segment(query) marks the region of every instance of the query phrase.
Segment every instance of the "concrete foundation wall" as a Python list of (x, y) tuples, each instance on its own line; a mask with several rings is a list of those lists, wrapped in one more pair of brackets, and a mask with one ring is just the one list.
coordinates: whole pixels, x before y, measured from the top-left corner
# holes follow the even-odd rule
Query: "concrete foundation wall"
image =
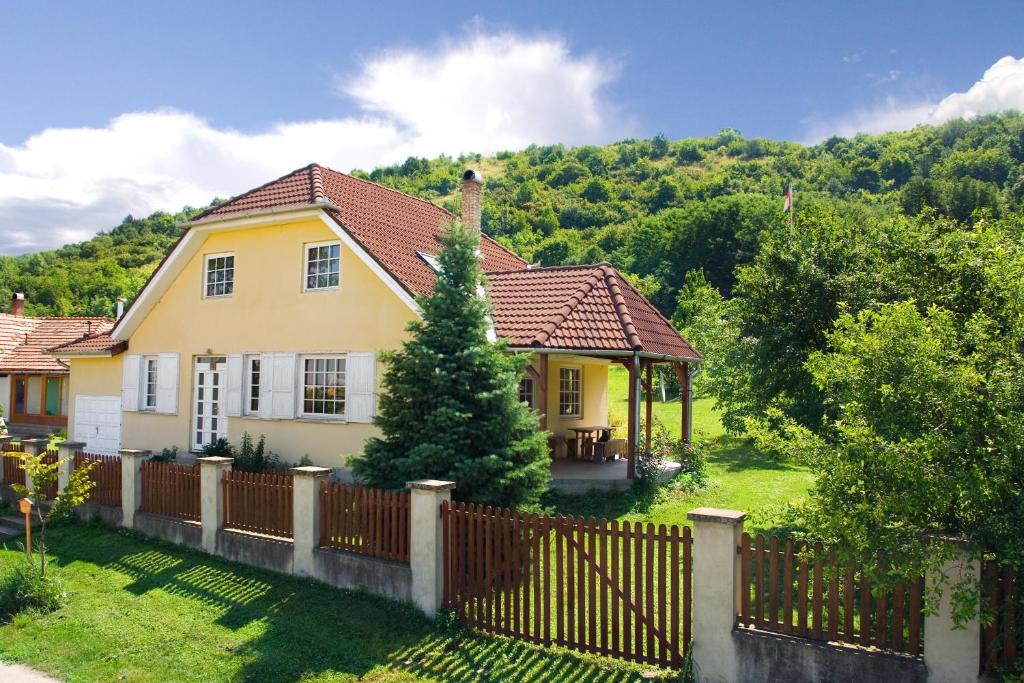
[(122, 511), (121, 507), (114, 507), (90, 503), (86, 503), (78, 508), (76, 512), (79, 518), (86, 521), (97, 518), (105, 523), (116, 526), (120, 526), (122, 522)]
[(317, 549), (314, 553), (314, 578), (339, 588), (352, 589), (363, 589), (375, 594), (405, 602), (412, 601), (412, 573), (409, 565), (369, 557), (365, 557), (339, 550)]
[(738, 666), (738, 681), (745, 683), (771, 683), (779, 681), (790, 683), (863, 683), (869, 681), (899, 681), (903, 683), (926, 683), (927, 673), (924, 661), (909, 657), (829, 644), (810, 640), (748, 629), (736, 629), (733, 634)]
[(293, 544), (289, 541), (257, 536), (252, 534), (230, 530), (222, 530), (217, 534), (216, 554), (225, 559), (281, 573), (291, 574), (293, 569)]
[(169, 542), (196, 548), (202, 548), (202, 528), (200, 524), (163, 516), (137, 512), (135, 516), (135, 529), (143, 534), (155, 537)]

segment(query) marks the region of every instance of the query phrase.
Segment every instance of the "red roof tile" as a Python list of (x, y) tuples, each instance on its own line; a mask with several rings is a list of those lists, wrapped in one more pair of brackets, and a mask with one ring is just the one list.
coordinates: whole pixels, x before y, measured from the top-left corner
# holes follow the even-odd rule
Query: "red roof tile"
[(127, 349), (127, 342), (113, 339), (108, 332), (100, 334), (88, 335), (48, 349), (48, 353), (59, 357), (107, 352), (115, 354)]
[(0, 372), (66, 372), (66, 368), (55, 358), (44, 352), (49, 349), (84, 337), (108, 332), (113, 326), (113, 321), (103, 317), (56, 317), (48, 318), (26, 317), (0, 314)]
[(666, 319), (629, 284), (621, 274), (608, 264), (528, 269), (489, 274), (489, 297), (492, 304), (495, 329), (498, 336), (507, 339), (512, 347), (550, 348), (599, 351), (638, 351), (697, 360), (701, 357), (687, 341), (680, 336)]
[[(441, 249), (438, 237), (442, 226), (456, 217), (435, 204), (389, 188), (317, 165), (312, 164), (237, 197), (196, 217), (195, 222), (207, 218), (288, 206), (312, 206), (325, 201), (338, 208), (326, 208), (326, 212), (371, 254), (374, 259), (412, 294), (427, 294), (432, 291), (435, 273), (416, 252), (435, 254)], [(485, 235), (481, 245), (485, 270), (506, 270), (525, 268), (526, 262)]]

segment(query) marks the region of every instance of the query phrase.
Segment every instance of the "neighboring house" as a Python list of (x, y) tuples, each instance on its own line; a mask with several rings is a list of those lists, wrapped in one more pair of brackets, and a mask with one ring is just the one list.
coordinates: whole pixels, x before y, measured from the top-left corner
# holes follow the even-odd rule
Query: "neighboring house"
[(25, 296), (17, 292), (12, 298), (10, 313), (0, 313), (0, 403), (3, 407), (2, 415), (11, 433), (29, 435), (57, 432), (67, 426), (70, 402), (69, 397), (68, 366), (59, 359), (45, 352), (49, 348), (91, 335), (109, 332), (115, 321), (106, 318), (34, 317), (24, 315)]
[[(204, 213), (184, 226), (184, 233), (110, 333), (90, 336), (50, 350), (71, 364), (72, 438), (88, 443), (91, 450), (114, 451), (117, 447), (195, 451), (221, 437), (237, 444), (243, 432), (267, 436), (267, 447), (293, 463), (307, 454), (318, 466), (341, 467), (347, 455), (360, 453), (366, 439), (379, 432), (372, 422), (381, 375), (378, 351), (398, 348), (406, 336), (406, 324), (420, 314), (414, 297), (432, 292), (441, 227), (455, 217), (432, 203), (314, 164), (293, 172)], [(638, 390), (642, 368), (657, 361), (675, 363), (688, 389), (690, 369), (701, 357), (611, 265), (536, 269), (485, 235), (481, 244), (482, 266), (488, 274), (495, 332), (517, 350), (530, 353), (534, 361), (521, 387), (522, 397), (542, 413), (545, 427), (561, 437), (573, 437), (572, 428), (608, 422), (607, 370), (611, 362), (630, 366)], [(480, 230), (480, 176), (468, 170), (463, 183), (463, 221)], [(688, 421), (689, 392), (680, 414)], [(632, 419), (629, 431), (636, 442), (638, 429)]]

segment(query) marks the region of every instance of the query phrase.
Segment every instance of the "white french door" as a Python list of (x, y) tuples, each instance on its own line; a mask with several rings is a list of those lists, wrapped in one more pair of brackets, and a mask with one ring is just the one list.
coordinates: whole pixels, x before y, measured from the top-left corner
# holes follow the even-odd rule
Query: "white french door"
[(198, 357), (195, 363), (192, 444), (193, 450), (200, 450), (218, 439), (227, 437), (227, 418), (223, 409), (224, 401), (224, 381), (226, 377), (226, 357), (220, 356)]

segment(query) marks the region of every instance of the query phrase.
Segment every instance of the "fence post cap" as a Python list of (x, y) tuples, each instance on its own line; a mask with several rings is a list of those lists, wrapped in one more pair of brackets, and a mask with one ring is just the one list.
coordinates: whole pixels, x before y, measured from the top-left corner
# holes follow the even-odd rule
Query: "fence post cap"
[(197, 462), (203, 465), (228, 466), (234, 462), (234, 458), (219, 456), (208, 456), (196, 458)]
[(4, 435), (0, 435), (0, 443), (2, 443), (10, 441), (14, 439), (14, 435), (5, 434)]
[(151, 454), (151, 450), (139, 449), (120, 449), (119, 453), (121, 457), (129, 457), (127, 458), (135, 457), (142, 458), (147, 457)]
[(456, 483), (451, 481), (428, 479), (409, 481), (406, 485), (409, 489), (431, 491), (448, 491), (456, 488)]
[(59, 447), (75, 449), (81, 449), (86, 447), (88, 445), (84, 442), (72, 441), (62, 441), (55, 444)]
[(703, 507), (692, 510), (687, 514), (687, 518), (692, 521), (698, 521), (719, 523), (726, 524), (738, 524), (743, 522), (747, 517), (747, 513), (734, 510)]
[(289, 469), (293, 476), (313, 477), (316, 478), (328, 476), (331, 472), (330, 468), (327, 468), (315, 466), (300, 466)]
[(971, 540), (961, 535), (940, 533), (929, 533), (924, 535), (924, 540), (931, 543), (946, 545), (962, 550), (972, 550), (976, 547)]
[(23, 445), (41, 445), (49, 443), (49, 438), (44, 438), (36, 437), (34, 438), (24, 438), (20, 440)]

